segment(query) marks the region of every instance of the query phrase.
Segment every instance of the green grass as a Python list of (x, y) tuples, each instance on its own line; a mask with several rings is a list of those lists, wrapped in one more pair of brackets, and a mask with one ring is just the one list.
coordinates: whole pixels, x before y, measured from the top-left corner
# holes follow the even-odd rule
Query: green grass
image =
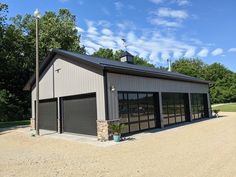
[(232, 103), (234, 104), (229, 104), (217, 106), (212, 107), (213, 111), (215, 109), (219, 109), (221, 113), (222, 112), (236, 112), (236, 103)]
[(21, 120), (23, 121), (19, 121), (5, 122), (0, 122), (0, 128), (4, 128), (17, 126), (22, 125), (29, 125), (30, 124), (30, 120)]

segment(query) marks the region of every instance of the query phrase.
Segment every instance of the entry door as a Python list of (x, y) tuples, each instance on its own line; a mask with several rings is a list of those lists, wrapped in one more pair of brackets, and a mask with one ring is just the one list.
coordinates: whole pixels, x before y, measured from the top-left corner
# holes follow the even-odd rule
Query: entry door
[(57, 131), (58, 127), (57, 120), (57, 99), (49, 99), (47, 100), (40, 100), (39, 103), (39, 128), (41, 129)]
[(63, 132), (68, 132), (82, 134), (92, 135), (96, 135), (97, 133), (97, 122), (96, 124), (97, 116), (96, 101), (96, 97), (95, 93), (93, 94), (80, 95), (74, 96), (66, 97), (62, 99), (63, 115)]

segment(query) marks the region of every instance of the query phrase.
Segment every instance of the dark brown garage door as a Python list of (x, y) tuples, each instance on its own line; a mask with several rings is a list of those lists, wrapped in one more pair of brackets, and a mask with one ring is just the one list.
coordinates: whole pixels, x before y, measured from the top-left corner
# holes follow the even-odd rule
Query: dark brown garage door
[(40, 100), (39, 105), (39, 128), (41, 129), (57, 131), (57, 99), (49, 99), (47, 100)]
[(68, 132), (81, 134), (96, 135), (97, 133), (97, 126), (96, 122), (97, 118), (96, 99), (95, 93), (93, 94), (80, 95), (76, 96), (65, 97), (62, 99), (63, 115), (63, 132)]

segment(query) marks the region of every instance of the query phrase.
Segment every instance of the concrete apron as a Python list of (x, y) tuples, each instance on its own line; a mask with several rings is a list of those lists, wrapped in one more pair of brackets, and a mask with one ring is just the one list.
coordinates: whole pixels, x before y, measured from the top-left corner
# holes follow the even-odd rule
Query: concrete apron
[(121, 142), (117, 143), (113, 141), (109, 141), (101, 142), (97, 140), (97, 136), (85, 135), (81, 134), (67, 133), (68, 132), (60, 134), (57, 132), (48, 130), (44, 130), (40, 129), (40, 137), (44, 137), (57, 139), (61, 139), (69, 141), (76, 141), (80, 143), (84, 143), (93, 145), (101, 147), (106, 147), (122, 143), (124, 142)]

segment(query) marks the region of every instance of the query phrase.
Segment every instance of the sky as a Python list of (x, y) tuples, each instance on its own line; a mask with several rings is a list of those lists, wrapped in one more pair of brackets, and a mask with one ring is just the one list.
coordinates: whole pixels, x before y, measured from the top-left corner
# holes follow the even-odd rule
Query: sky
[(124, 49), (124, 45), (121, 39), (125, 39), (128, 51), (134, 55), (137, 55), (146, 59), (157, 66), (167, 66), (167, 59), (171, 59), (172, 63), (176, 59), (184, 57), (188, 58), (197, 57), (209, 64), (216, 62), (224, 64), (228, 68), (236, 72), (236, 0), (141, 0), (47, 0), (2, 0), (1, 2), (9, 5), (9, 9), (8, 18), (19, 14), (24, 14), (28, 13), (32, 14), (37, 7), (42, 15), (47, 11), (53, 11), (57, 12), (61, 8), (68, 8), (77, 18), (77, 29), (79, 34), (81, 34), (81, 44), (85, 46), (89, 55), (100, 48), (111, 48), (115, 50)]

